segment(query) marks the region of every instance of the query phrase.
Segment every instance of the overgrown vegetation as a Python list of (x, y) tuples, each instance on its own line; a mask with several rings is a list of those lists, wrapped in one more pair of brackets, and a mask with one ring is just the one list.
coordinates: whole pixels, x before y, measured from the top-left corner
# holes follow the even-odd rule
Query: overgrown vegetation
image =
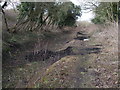
[(98, 6), (95, 8), (94, 7), (95, 18), (93, 19), (92, 20), (93, 23), (98, 24), (103, 24), (107, 22), (117, 22), (118, 20), (118, 16), (120, 13), (119, 9), (118, 8), (118, 3), (116, 2), (100, 2)]
[[(18, 15), (14, 16), (12, 13), (10, 18), (9, 15), (5, 15), (7, 11), (5, 13), (5, 8), (2, 8), (4, 16), (3, 25), (7, 27), (2, 29), (3, 35), (2, 39), (3, 41), (2, 45), (3, 73), (3, 87), (6, 88), (22, 88), (20, 87), (29, 88), (33, 87), (36, 88), (47, 87), (49, 88), (54, 87), (58, 88), (60, 87), (65, 88), (98, 87), (112, 87), (117, 86), (117, 73), (116, 69), (117, 65), (115, 65), (117, 60), (117, 31), (116, 24), (120, 18), (119, 13), (120, 15), (120, 10), (118, 6), (120, 3), (115, 3), (109, 2), (105, 3), (101, 2), (99, 4), (89, 3), (89, 8), (86, 7), (86, 11), (90, 8), (95, 14), (94, 20), (93, 18), (91, 23), (86, 21), (82, 21), (77, 23), (76, 22), (79, 16), (80, 18), (82, 14), (81, 6), (77, 6), (70, 2), (54, 2), (23, 2), (14, 9), (17, 9)], [(102, 27), (103, 23), (105, 26), (107, 22), (115, 23), (115, 25), (111, 24), (111, 27), (107, 26)], [(10, 0), (3, 3), (9, 3)], [(12, 22), (6, 22), (10, 20)], [(11, 24), (11, 23), (15, 23), (15, 25)], [(10, 23), (12, 27), (9, 27)], [(111, 67), (112, 64), (114, 68)], [(105, 79), (104, 81), (103, 76)]]
[(42, 2), (44, 3), (40, 2), (39, 3), (37, 2), (22, 2), (18, 7), (19, 12), (20, 10), (19, 16), (20, 14), (19, 19), (19, 23), (21, 23), (16, 26), (18, 26), (22, 23), (24, 23), (26, 28), (23, 29), (33, 31), (39, 29), (39, 28), (42, 29), (45, 25), (50, 26), (50, 25), (59, 27), (68, 26), (74, 26), (75, 24), (75, 22), (77, 18), (77, 16), (81, 16), (81, 12), (79, 11), (81, 11), (80, 6), (75, 6), (73, 3), (69, 2), (48, 2), (50, 3), (46, 2)]
[[(58, 2), (20, 2), (22, 3), (18, 6), (17, 7), (19, 14), (18, 19), (15, 26), (13, 26), (8, 30), (10, 30), (9, 32), (3, 31), (4, 36), (3, 37), (3, 53), (8, 56), (7, 58), (12, 55), (15, 50), (16, 53), (16, 49), (25, 48), (26, 48), (25, 45), (28, 44), (32, 44), (32, 47), (36, 41), (37, 42), (38, 39), (41, 39), (54, 38), (55, 34), (50, 32), (53, 31), (55, 29), (59, 30), (58, 28), (61, 28), (65, 26), (74, 26), (77, 18), (77, 16), (81, 16), (81, 12), (80, 6), (77, 6), (70, 2), (62, 2), (64, 3)], [(34, 31), (35, 32), (30, 32), (30, 31)], [(7, 24), (7, 28), (9, 28), (8, 26)], [(9, 2), (4, 2), (7, 3)], [(7, 18), (6, 20), (8, 20)], [(55, 28), (56, 26), (57, 28)], [(3, 59), (5, 59), (4, 57)]]

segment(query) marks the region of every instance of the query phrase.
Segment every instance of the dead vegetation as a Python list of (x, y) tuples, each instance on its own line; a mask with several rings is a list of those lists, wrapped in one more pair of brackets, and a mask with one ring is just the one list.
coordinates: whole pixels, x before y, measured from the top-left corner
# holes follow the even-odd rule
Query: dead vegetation
[[(23, 45), (21, 51), (18, 50), (16, 53), (11, 53), (11, 55), (16, 54), (7, 60), (11, 61), (5, 65), (3, 72), (4, 76), (3, 77), (3, 87), (6, 88), (12, 88), (14, 87), (19, 88), (24, 87), (22, 88), (29, 87), (36, 88), (45, 87), (52, 88), (50, 87), (62, 88), (83, 87), (110, 88), (117, 87), (118, 83), (118, 33), (118, 29), (116, 24), (112, 24), (111, 26), (105, 26), (90, 24), (85, 22), (76, 28), (72, 27), (72, 28), (67, 27), (63, 28), (59, 33), (56, 29), (51, 30), (54, 32), (44, 32), (40, 35), (35, 32), (31, 33), (27, 32), (23, 34), (24, 33), (17, 34), (13, 37), (10, 35), (3, 32), (3, 36), (4, 35), (8, 36), (5, 38), (9, 38), (11, 46), (14, 41), (18, 46), (17, 48), (14, 44), (12, 47), (16, 47), (17, 49), (16, 50)], [(82, 32), (83, 36), (86, 35), (90, 36), (88, 41), (84, 41), (80, 39), (73, 39), (78, 37), (76, 37), (77, 32)], [(13, 25), (15, 20), (16, 19), (10, 19), (12, 23), (10, 24)], [(9, 51), (9, 48), (5, 48), (8, 46), (2, 46), (7, 50), (5, 51)], [(78, 55), (74, 55), (71, 51), (75, 53)], [(15, 16), (11, 14), (8, 18), (12, 16)], [(29, 46), (30, 44), (30, 48), (26, 48)], [(5, 56), (7, 56), (6, 53)], [(47, 28), (46, 26), (45, 29)], [(89, 37), (84, 37), (87, 38)], [(98, 53), (95, 52), (97, 51)]]
[(94, 83), (97, 88), (114, 88), (118, 87), (118, 28), (117, 24), (112, 24), (111, 26), (107, 26), (104, 28), (102, 30), (99, 26), (99, 29), (101, 29), (100, 32), (97, 32), (97, 33), (93, 35), (94, 40), (90, 43), (98, 43), (102, 45), (102, 49), (103, 48), (101, 53), (96, 55), (93, 54), (91, 58), (92, 63), (95, 63), (93, 64), (94, 70), (95, 72), (99, 74), (97, 75), (95, 80)]

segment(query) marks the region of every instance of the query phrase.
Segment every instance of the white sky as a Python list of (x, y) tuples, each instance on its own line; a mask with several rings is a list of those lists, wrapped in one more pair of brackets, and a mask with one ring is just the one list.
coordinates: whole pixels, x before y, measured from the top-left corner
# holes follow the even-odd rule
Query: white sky
[[(87, 13), (84, 13), (84, 10), (82, 10), (82, 16), (77, 20), (80, 21), (89, 21), (89, 23), (94, 16), (93, 12), (92, 11)], [(69, 0), (76, 5), (82, 5), (84, 1), (87, 1), (85, 0)], [(19, 0), (12, 0), (12, 2), (17, 3), (19, 3)], [(11, 5), (6, 8), (9, 9), (12, 7), (13, 7), (13, 4), (11, 7)], [(14, 6), (14, 7), (15, 7), (16, 6)]]
[[(91, 22), (91, 19), (94, 18), (94, 15), (92, 11), (85, 13), (85, 10), (82, 10), (82, 16), (77, 20), (80, 21), (86, 21)], [(76, 5), (82, 5), (86, 2), (83, 2), (86, 0), (69, 0)], [(81, 6), (81, 8), (82, 8), (82, 7)]]

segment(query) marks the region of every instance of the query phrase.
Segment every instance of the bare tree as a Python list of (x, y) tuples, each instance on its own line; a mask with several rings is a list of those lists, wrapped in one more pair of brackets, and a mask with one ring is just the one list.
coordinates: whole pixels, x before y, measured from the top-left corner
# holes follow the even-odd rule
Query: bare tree
[[(7, 1), (6, 0), (2, 6), (0, 6), (0, 10), (1, 9), (3, 16), (6, 26), (8, 32), (9, 30), (7, 20), (5, 14), (4, 9), (7, 5)], [(0, 2), (1, 4), (2, 0)]]

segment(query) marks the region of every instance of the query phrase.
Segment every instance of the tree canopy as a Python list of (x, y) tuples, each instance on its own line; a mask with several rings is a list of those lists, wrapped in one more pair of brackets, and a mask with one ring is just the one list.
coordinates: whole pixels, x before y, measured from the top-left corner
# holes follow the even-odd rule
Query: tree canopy
[[(25, 26), (24, 27), (28, 27), (23, 29), (30, 30), (35, 30), (42, 27), (44, 25), (55, 25), (59, 27), (66, 26), (74, 26), (75, 24), (75, 22), (77, 18), (77, 16), (81, 16), (81, 10), (80, 6), (76, 6), (71, 2), (23, 2), (17, 7), (19, 11), (19, 16), (18, 20), (19, 18), (17, 25), (21, 25), (23, 26), (23, 22)], [(32, 21), (32, 25), (30, 25), (30, 24)], [(28, 22), (29, 24), (27, 24)]]

